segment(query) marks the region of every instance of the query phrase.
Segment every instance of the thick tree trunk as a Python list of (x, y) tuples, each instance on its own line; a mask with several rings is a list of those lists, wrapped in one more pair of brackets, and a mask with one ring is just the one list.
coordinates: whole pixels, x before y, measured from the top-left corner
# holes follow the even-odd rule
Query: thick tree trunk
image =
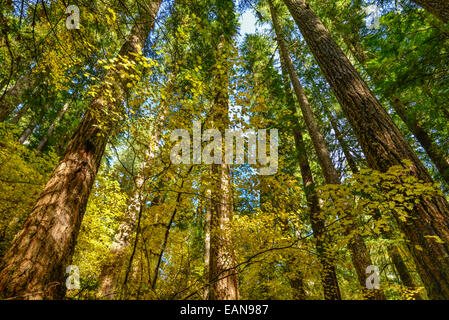
[[(411, 161), (410, 173), (426, 182), (433, 182), (427, 170), (418, 158), (390, 117), (333, 39), (323, 24), (304, 0), (284, 0), (287, 6), (303, 35), (322, 71), (341, 105), (342, 109), (352, 126), (369, 164), (373, 168), (384, 172), (394, 165), (404, 165), (402, 160), (406, 159)], [(409, 250), (414, 258), (419, 272), (431, 299), (449, 299), (449, 204), (441, 195), (430, 198), (421, 197), (415, 205), (415, 209), (409, 212), (411, 217), (405, 223), (395, 216), (397, 222), (401, 230), (407, 237)], [(435, 236), (442, 240), (440, 244), (431, 239)]]
[(449, 22), (449, 2), (446, 0), (411, 0), (438, 18), (442, 21), (446, 23)]
[(48, 129), (46, 133), (39, 143), (36, 149), (39, 151), (41, 151), (47, 142), (49, 137), (53, 134), (53, 132), (58, 124), (61, 120), (67, 111), (69, 107), (69, 102), (68, 102), (64, 104), (64, 105), (60, 110), (57, 115), (55, 119)]
[[(230, 226), (233, 214), (233, 197), (231, 185), (230, 166), (222, 161), (222, 164), (212, 164), (212, 176), (214, 181), (211, 190), (211, 200), (210, 239), (209, 298), (211, 300), (239, 300), (238, 277), (238, 272), (236, 268), (236, 260), (235, 253), (232, 242), (232, 236)], [(229, 81), (227, 72), (220, 72), (216, 77), (214, 87), (215, 93), (214, 104), (213, 125), (223, 133), (228, 127), (230, 123), (229, 119), (228, 90)], [(224, 36), (221, 36), (217, 49), (217, 64), (222, 64), (227, 71), (229, 67), (225, 50), (226, 42)], [(222, 149), (223, 155), (222, 159), (224, 159), (224, 150)], [(223, 137), (222, 145), (225, 145)]]
[(232, 195), (229, 165), (225, 164), (213, 164), (212, 169), (214, 177), (218, 179), (212, 192), (211, 228), (210, 247), (210, 279), (209, 300), (238, 300), (239, 296), (238, 285), (238, 276), (236, 268), (236, 260), (232, 240), (230, 225), (232, 218)]
[[(289, 74), (296, 95), (309, 133), (322, 171), (327, 184), (341, 184), (339, 176), (332, 162), (327, 146), (321, 133), (316, 120), (298, 76), (295, 71), (278, 23), (276, 14), (271, 0), (270, 7), (272, 14), (272, 18), (277, 37), (281, 60)], [(378, 299), (386, 299), (381, 290), (366, 290), (366, 273), (367, 267), (373, 265), (367, 248), (362, 237), (356, 231), (356, 224), (351, 217), (347, 217), (351, 221), (344, 229), (345, 235), (350, 237), (348, 245), (350, 250), (354, 267), (356, 271), (359, 282), (367, 298)]]
[[(107, 143), (109, 132), (105, 132), (99, 129), (97, 118), (89, 111), (82, 120), (42, 193), (34, 207), (31, 211), (23, 229), (12, 244), (2, 262), (0, 276), (0, 296), (4, 298), (32, 299), (63, 298), (65, 293), (65, 287), (63, 281), (66, 268), (70, 265), (77, 237), (90, 192), (93, 184)], [(161, 0), (147, 2), (147, 9), (145, 14), (140, 17), (131, 31), (118, 55), (134, 59), (132, 53), (136, 54), (141, 51), (154, 22)], [(89, 110), (100, 110), (113, 107), (112, 103), (108, 102), (105, 91), (101, 89), (89, 106)], [(121, 102), (126, 91), (127, 80), (116, 81), (115, 91), (117, 104)], [(120, 79), (119, 74), (122, 66), (117, 64), (116, 71), (110, 70), (108, 75), (114, 79)]]

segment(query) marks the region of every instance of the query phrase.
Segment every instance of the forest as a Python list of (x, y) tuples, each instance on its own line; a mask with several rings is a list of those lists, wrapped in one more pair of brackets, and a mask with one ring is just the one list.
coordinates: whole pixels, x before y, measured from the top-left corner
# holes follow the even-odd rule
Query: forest
[(449, 300), (449, 0), (0, 0), (0, 300)]

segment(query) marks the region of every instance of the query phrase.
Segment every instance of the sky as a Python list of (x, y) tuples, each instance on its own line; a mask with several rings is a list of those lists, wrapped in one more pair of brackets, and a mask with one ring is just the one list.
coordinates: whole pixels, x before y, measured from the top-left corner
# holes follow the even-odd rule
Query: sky
[(256, 31), (256, 21), (257, 21), (254, 15), (251, 10), (248, 10), (240, 16), (240, 20), (239, 21), (241, 26), (240, 29), (240, 33), (242, 38), (244, 38), (245, 34), (249, 34), (257, 32)]
[(240, 25), (240, 29), (239, 33), (240, 33), (239, 41), (243, 41), (244, 38), (246, 34), (252, 34), (270, 29), (269, 25), (265, 24), (261, 26), (260, 24), (256, 26), (257, 20), (253, 12), (253, 10), (249, 9), (248, 9), (242, 14), (241, 14), (239, 19)]

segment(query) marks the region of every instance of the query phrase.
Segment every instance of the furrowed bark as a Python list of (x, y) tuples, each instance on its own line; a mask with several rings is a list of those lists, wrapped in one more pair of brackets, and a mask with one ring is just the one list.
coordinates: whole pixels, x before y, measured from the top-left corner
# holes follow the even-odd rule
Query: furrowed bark
[[(331, 87), (352, 127), (366, 157), (369, 166), (382, 172), (386, 172), (392, 165), (404, 165), (403, 160), (408, 160), (412, 163), (408, 168), (411, 174), (425, 182), (433, 182), (428, 172), (390, 117), (360, 76), (319, 19), (304, 0), (284, 0), (284, 1), (302, 33), (324, 75)], [(405, 223), (395, 216), (398, 225), (408, 240), (407, 245), (415, 261), (419, 273), (431, 299), (449, 299), (449, 204), (443, 196), (436, 195), (431, 198), (420, 197), (408, 215), (412, 216)], [(431, 240), (434, 236), (438, 237), (442, 243)]]

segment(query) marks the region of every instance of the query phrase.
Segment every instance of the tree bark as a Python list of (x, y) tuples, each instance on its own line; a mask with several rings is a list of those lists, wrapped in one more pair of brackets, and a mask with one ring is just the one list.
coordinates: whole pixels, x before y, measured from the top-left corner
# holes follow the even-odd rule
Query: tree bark
[(203, 295), (204, 300), (208, 299), (210, 291), (210, 286), (209, 282), (210, 276), (210, 254), (211, 254), (210, 250), (211, 246), (211, 208), (212, 204), (211, 199), (211, 191), (209, 188), (206, 192), (206, 198), (207, 204), (206, 202), (205, 223), (205, 239), (204, 265), (206, 284), (204, 288)]
[[(323, 24), (304, 0), (284, 0), (284, 1), (302, 33), (314, 56), (338, 100), (356, 135), (371, 168), (384, 172), (394, 165), (404, 165), (403, 159), (411, 160), (410, 173), (424, 182), (433, 182), (427, 170), (418, 158), (397, 127), (339, 47)], [(409, 212), (410, 218), (404, 222), (395, 215), (396, 220), (402, 232), (406, 235), (408, 247), (415, 260), (419, 272), (431, 299), (449, 299), (449, 204), (443, 196), (436, 195), (431, 198), (420, 197), (415, 205), (415, 209)], [(442, 243), (437, 243), (430, 238), (434, 236), (438, 237)]]
[[(65, 287), (63, 281), (66, 268), (71, 262), (76, 240), (87, 203), (107, 142), (110, 130), (101, 130), (98, 126), (98, 119), (89, 111), (83, 118), (43, 191), (30, 213), (23, 229), (13, 243), (2, 261), (0, 276), (0, 296), (4, 298), (29, 299), (40, 299), (63, 298), (65, 294)], [(132, 53), (136, 54), (140, 52), (153, 25), (161, 0), (146, 2), (146, 11), (137, 21), (119, 52), (119, 56), (127, 56), (130, 60), (134, 59)], [(115, 91), (117, 104), (121, 102), (125, 94), (128, 80), (120, 80), (119, 74), (122, 67), (119, 63), (115, 71), (109, 70), (108, 75), (116, 81)], [(89, 106), (89, 110), (100, 110), (114, 107), (113, 103), (109, 102), (104, 90), (100, 90)]]
[[(417, 287), (414, 283), (406, 265), (403, 260), (398, 248), (395, 244), (389, 244), (387, 247), (388, 254), (395, 267), (395, 268), (398, 273), (402, 283), (407, 287), (411, 289), (415, 289)], [(335, 119), (332, 115), (327, 112), (328, 117), (330, 120), (333, 130), (335, 131), (336, 137), (344, 153), (349, 166), (353, 174), (357, 174), (359, 171), (357, 164), (355, 160), (350, 152), (342, 134), (339, 129)], [(393, 239), (391, 232), (383, 231), (383, 236), (387, 239)], [(419, 294), (415, 294), (414, 296), (417, 301), (422, 299)], [(378, 215), (374, 216), (374, 218), (379, 219), (380, 217), (380, 212)]]
[(411, 0), (435, 16), (442, 21), (446, 23), (449, 22), (449, 2), (446, 0)]
[(401, 99), (398, 96), (394, 95), (389, 98), (390, 102), (396, 112), (404, 122), (416, 138), (428, 155), (438, 170), (440, 174), (442, 179), (449, 185), (449, 158), (440, 148), (431, 137), (430, 132), (418, 122), (415, 115), (407, 112), (407, 107)]

